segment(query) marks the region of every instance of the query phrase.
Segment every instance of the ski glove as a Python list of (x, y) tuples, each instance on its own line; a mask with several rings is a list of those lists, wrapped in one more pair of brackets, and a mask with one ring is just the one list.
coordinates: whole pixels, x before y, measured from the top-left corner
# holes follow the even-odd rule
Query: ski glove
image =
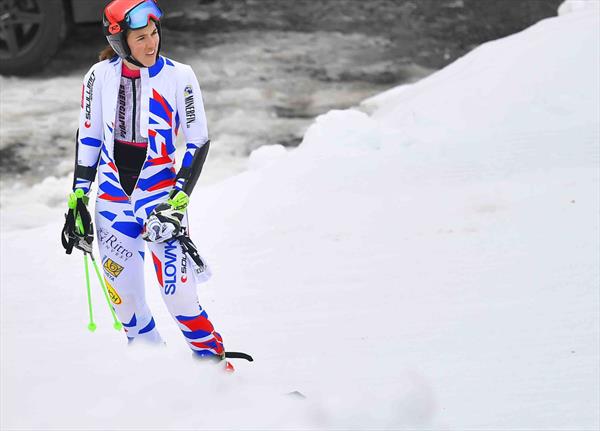
[(81, 250), (85, 253), (91, 253), (94, 236), (93, 231), (93, 224), (91, 220), (91, 216), (87, 208), (89, 198), (82, 189), (78, 189), (69, 195), (68, 205), (69, 209), (65, 216), (65, 224), (63, 228), (61, 236), (62, 244), (67, 254), (71, 254), (73, 247)]
[(160, 243), (165, 242), (177, 237), (181, 234), (182, 228), (181, 223), (183, 219), (185, 211), (189, 202), (189, 197), (185, 192), (178, 190), (174, 190), (171, 195), (169, 200), (156, 206), (146, 221), (143, 228), (142, 234), (142, 238), (147, 241)]

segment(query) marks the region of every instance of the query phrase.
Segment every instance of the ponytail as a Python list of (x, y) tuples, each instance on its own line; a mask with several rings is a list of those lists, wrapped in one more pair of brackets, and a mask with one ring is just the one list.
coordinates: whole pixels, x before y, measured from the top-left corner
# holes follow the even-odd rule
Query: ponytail
[(107, 45), (99, 54), (99, 60), (102, 61), (108, 59), (110, 59), (116, 55), (118, 55), (116, 53), (110, 45)]

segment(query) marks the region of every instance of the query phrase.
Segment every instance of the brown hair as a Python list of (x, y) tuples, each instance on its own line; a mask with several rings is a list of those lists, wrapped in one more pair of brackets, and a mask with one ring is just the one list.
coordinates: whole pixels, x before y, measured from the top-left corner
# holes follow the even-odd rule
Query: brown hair
[(116, 55), (116, 53), (110, 45), (107, 45), (99, 54), (99, 59), (100, 61), (108, 59), (110, 59)]

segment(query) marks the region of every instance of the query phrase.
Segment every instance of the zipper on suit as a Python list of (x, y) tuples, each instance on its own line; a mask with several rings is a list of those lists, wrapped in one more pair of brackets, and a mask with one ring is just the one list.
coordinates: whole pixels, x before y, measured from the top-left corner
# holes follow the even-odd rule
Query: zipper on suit
[(135, 79), (138, 79), (136, 78), (130, 78), (132, 83), (132, 90), (133, 94), (132, 105), (133, 109), (132, 116), (132, 142), (135, 142), (135, 132), (136, 112), (136, 104), (137, 100), (136, 89), (136, 84)]
[[(132, 107), (133, 105), (132, 132), (132, 141), (135, 142), (135, 123), (137, 115), (136, 114), (136, 105), (137, 99), (136, 90), (135, 79), (140, 79), (140, 88), (142, 85), (141, 75), (140, 78), (132, 78), (133, 90), (133, 100)], [(136, 182), (132, 191), (131, 195), (127, 195), (129, 199), (129, 203), (131, 203), (131, 197), (134, 193), (137, 188), (138, 183), (148, 157), (149, 144), (147, 143), (145, 151), (145, 157), (139, 172)], [(144, 94), (142, 91), (142, 96)]]

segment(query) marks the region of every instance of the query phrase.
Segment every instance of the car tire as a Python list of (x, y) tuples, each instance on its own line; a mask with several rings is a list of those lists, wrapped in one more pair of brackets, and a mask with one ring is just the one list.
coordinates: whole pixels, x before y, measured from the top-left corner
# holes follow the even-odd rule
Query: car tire
[(66, 34), (66, 25), (64, 5), (62, 0), (7, 0), (1, 2), (0, 17), (0, 74), (7, 75), (27, 75), (41, 70), (42, 68), (56, 52)]

